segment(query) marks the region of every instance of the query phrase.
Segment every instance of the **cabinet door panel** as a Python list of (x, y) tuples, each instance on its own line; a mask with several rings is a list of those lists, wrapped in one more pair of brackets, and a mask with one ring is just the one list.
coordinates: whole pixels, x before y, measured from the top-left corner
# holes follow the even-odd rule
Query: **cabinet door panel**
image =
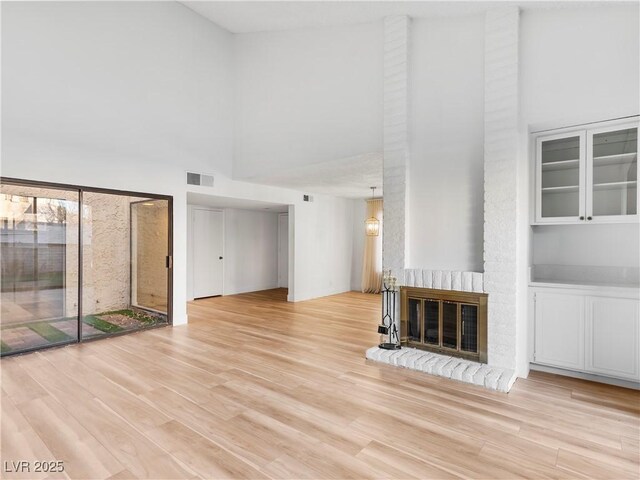
[(584, 164), (585, 152), (584, 131), (539, 137), (537, 141), (536, 168), (536, 222), (564, 223), (581, 222), (580, 216), (584, 219)]
[(629, 379), (640, 380), (639, 349), (639, 304), (638, 300), (600, 297), (587, 297), (586, 326), (587, 330), (586, 369), (592, 372)]
[(638, 199), (637, 183), (638, 179), (638, 125), (629, 124), (619, 126), (596, 129), (589, 131), (587, 138), (587, 211), (588, 219), (592, 221), (620, 219), (637, 215)]
[(584, 297), (577, 295), (545, 293), (537, 293), (535, 301), (535, 361), (539, 363), (580, 370), (584, 370)]

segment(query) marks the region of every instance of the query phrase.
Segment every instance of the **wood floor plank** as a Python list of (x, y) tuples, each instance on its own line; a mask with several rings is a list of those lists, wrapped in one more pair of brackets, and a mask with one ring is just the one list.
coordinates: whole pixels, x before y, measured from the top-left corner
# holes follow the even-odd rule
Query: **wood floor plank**
[(78, 383), (66, 376), (62, 378), (60, 372), (45, 359), (51, 351), (19, 358), (24, 370), (35, 380), (54, 398), (106, 449), (124, 466), (136, 476), (143, 478), (174, 479), (194, 477), (194, 473), (186, 469), (178, 462), (119, 416), (105, 404), (86, 390)]
[(382, 470), (391, 478), (397, 478), (401, 479), (412, 478), (418, 479), (423, 478), (454, 479), (460, 477), (450, 472), (431, 463), (427, 460), (418, 458), (407, 453), (392, 447), (383, 445), (377, 441), (373, 440), (369, 445), (357, 454), (357, 457), (369, 464), (373, 465)]
[(250, 466), (240, 458), (225, 450), (203, 436), (176, 420), (172, 420), (148, 432), (147, 435), (171, 454), (193, 469), (203, 478), (223, 478), (227, 479), (240, 478), (268, 478), (257, 469)]
[[(408, 479), (491, 478), (640, 478), (640, 392), (536, 371), (517, 381), (509, 395), (425, 374), (365, 360), (363, 351), (380, 341), (375, 329), (380, 316), (380, 296), (352, 292), (299, 303), (286, 303), (286, 289), (206, 299), (189, 303), (189, 325), (154, 330), (5, 359), (0, 363), (2, 460), (64, 460), (68, 470), (58, 475), (34, 475), (28, 478), (95, 478), (118, 480), (134, 478)], [(14, 472), (2, 472), (2, 478), (27, 478)]]
[[(0, 406), (0, 448), (2, 463), (2, 470), (1, 477), (9, 479), (18, 478), (26, 478), (24, 473), (16, 471), (11, 462), (25, 461), (32, 465), (37, 461), (48, 461), (57, 459), (10, 398), (4, 394)], [(36, 479), (47, 478), (50, 474), (43, 472), (29, 472), (28, 478)], [(66, 473), (61, 473), (54, 476), (54, 478), (68, 478)], [(9, 469), (4, 462), (10, 462)]]
[(18, 407), (25, 417), (29, 419), (31, 426), (48, 447), (55, 459), (63, 462), (67, 474), (72, 478), (107, 478), (123, 469), (122, 465), (84, 427), (57, 402), (48, 396), (22, 403)]
[(590, 456), (586, 456), (560, 449), (556, 465), (564, 470), (593, 478), (622, 480), (620, 479), (637, 479), (639, 475), (640, 470), (636, 469), (632, 471), (621, 469), (608, 463), (604, 463)]

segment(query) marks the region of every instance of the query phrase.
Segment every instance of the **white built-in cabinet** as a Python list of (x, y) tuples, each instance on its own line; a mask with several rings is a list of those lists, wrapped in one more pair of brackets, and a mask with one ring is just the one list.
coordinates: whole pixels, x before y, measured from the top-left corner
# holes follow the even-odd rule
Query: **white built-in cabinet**
[(585, 335), (585, 370), (593, 373), (622, 378), (640, 380), (639, 349), (639, 301), (631, 299), (598, 297), (587, 296), (586, 300)]
[(584, 341), (585, 335), (585, 305), (583, 296), (543, 292), (535, 293), (535, 361), (541, 363), (565, 368), (583, 370), (585, 365), (584, 358), (585, 345)]
[(640, 202), (638, 187), (638, 119), (609, 122), (534, 134), (535, 152), (535, 207), (533, 224), (572, 224), (638, 222), (638, 206)]
[(592, 290), (549, 288), (532, 288), (532, 298), (534, 314), (534, 344), (533, 361), (538, 364), (581, 372), (607, 376), (625, 380), (640, 381), (640, 302), (637, 291), (626, 294), (615, 293), (610, 296)]

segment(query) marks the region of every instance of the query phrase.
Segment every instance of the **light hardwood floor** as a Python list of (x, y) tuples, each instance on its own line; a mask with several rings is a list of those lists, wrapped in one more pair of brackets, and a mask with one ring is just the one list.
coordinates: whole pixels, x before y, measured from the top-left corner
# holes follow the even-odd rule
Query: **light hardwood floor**
[(64, 474), (2, 473), (7, 478), (439, 478), (639, 478), (640, 394), (635, 391), (540, 373), (518, 380), (508, 395), (440, 378), (365, 361), (364, 350), (378, 342), (379, 296), (349, 293), (296, 304), (286, 303), (283, 289), (203, 300), (189, 304), (189, 326), (161, 329), (1, 360), (2, 461), (64, 460)]

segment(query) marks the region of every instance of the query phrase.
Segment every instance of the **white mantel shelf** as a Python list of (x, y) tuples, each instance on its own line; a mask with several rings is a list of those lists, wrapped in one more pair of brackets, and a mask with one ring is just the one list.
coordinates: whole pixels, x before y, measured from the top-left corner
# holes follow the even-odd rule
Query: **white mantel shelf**
[(413, 348), (405, 347), (399, 350), (385, 350), (376, 346), (366, 350), (367, 359), (395, 366), (401, 367), (463, 382), (506, 393), (510, 390), (516, 379), (514, 370), (491, 366), (455, 357), (447, 356)]

